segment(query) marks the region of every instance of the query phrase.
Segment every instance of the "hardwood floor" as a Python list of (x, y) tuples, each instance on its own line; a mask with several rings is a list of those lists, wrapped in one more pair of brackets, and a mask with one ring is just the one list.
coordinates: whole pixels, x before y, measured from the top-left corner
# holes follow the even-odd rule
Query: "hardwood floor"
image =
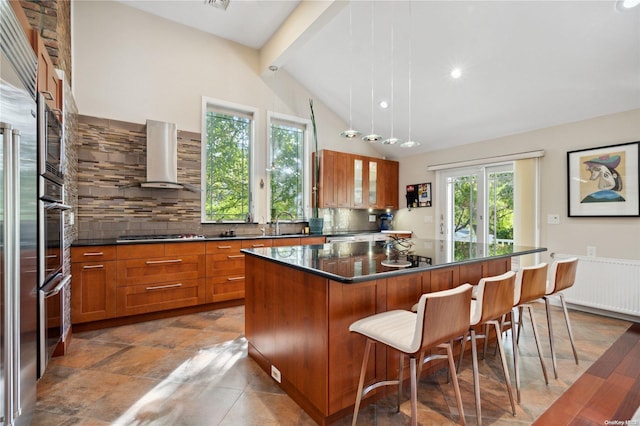
[[(247, 355), (247, 344), (244, 338), (244, 307), (233, 307), (218, 310), (99, 330), (75, 333), (67, 355), (53, 359), (38, 386), (38, 400), (33, 425), (53, 426), (90, 425), (311, 425), (316, 424)], [(511, 415), (499, 359), (490, 347), (486, 359), (479, 361), (483, 419), (485, 425), (537, 424), (602, 424), (602, 415), (596, 412), (599, 406), (608, 407), (605, 416), (617, 420), (638, 408), (638, 375), (640, 351), (638, 328), (627, 322), (574, 311), (570, 315), (581, 364), (574, 362), (560, 310), (555, 308), (552, 314), (555, 328), (559, 373), (557, 381), (550, 372), (549, 386), (544, 383), (530, 327), (526, 327), (520, 342), (522, 401), (517, 406), (517, 417)], [(420, 424), (454, 424), (460, 422), (453, 391), (444, 370), (420, 380), (418, 396)], [(395, 407), (396, 395), (391, 395), (363, 408), (358, 419), (358, 425), (404, 425), (410, 422), (410, 405), (407, 391), (398, 414)], [(476, 424), (470, 356), (464, 358), (459, 378), (467, 424)], [(547, 366), (551, 370), (550, 355), (543, 304), (534, 306)], [(512, 371), (509, 333), (505, 339), (509, 367)], [(598, 383), (604, 397), (591, 401), (597, 390), (593, 383)], [(352, 422), (348, 415), (336, 423), (347, 426)], [(626, 348), (627, 356), (622, 358), (622, 348)], [(358, 369), (361, 360), (353, 360)]]
[(636, 323), (631, 326), (564, 394), (541, 416), (536, 420), (535, 425), (558, 424), (607, 424), (612, 421), (624, 421), (632, 418), (640, 405), (640, 324)]

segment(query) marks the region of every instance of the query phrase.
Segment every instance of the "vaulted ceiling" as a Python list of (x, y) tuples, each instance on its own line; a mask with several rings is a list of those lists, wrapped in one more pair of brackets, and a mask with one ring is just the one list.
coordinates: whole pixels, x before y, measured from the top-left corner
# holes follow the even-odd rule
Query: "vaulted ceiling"
[[(273, 62), (301, 83), (356, 130), (421, 142), (418, 148), (402, 148), (397, 145), (379, 145), (375, 149), (392, 158), (514, 134), (627, 110), (640, 108), (640, 6), (625, 11), (617, 1), (384, 1), (355, 0), (350, 2), (328, 1), (325, 13), (308, 26), (313, 28), (291, 45), (289, 51), (274, 58)], [(201, 1), (124, 1), (130, 5), (257, 49), (263, 49), (287, 20), (298, 19), (293, 11), (307, 2), (231, 0), (226, 12), (214, 8)], [(461, 75), (456, 79), (451, 76), (453, 68), (459, 68)], [(381, 100), (390, 104), (386, 110), (380, 107)]]

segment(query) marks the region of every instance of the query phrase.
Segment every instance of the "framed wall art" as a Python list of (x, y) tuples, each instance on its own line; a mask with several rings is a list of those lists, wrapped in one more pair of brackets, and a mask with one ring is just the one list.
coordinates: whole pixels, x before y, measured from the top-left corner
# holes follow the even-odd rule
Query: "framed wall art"
[(640, 216), (640, 179), (639, 170), (640, 156), (639, 152), (640, 142), (632, 142), (621, 144), (573, 151), (567, 152), (568, 187), (568, 217), (635, 217)]

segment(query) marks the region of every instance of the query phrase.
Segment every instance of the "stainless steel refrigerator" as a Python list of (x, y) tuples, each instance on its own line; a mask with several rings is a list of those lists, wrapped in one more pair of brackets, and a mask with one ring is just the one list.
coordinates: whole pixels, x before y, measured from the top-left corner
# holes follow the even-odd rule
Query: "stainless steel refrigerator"
[(0, 425), (27, 425), (31, 423), (36, 399), (37, 358), (37, 166), (36, 76), (37, 59), (7, 0), (0, 0), (0, 182), (0, 364)]

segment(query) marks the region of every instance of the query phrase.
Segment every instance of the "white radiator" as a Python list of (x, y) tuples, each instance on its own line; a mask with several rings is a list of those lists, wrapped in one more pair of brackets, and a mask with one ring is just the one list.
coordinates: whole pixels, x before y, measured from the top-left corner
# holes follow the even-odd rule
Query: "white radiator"
[(575, 282), (572, 287), (564, 291), (565, 300), (577, 309), (584, 308), (591, 308), (596, 311), (604, 311), (612, 316), (638, 321), (640, 317), (640, 261), (636, 260), (578, 256), (566, 254), (552, 254), (555, 261), (572, 257), (579, 258)]

